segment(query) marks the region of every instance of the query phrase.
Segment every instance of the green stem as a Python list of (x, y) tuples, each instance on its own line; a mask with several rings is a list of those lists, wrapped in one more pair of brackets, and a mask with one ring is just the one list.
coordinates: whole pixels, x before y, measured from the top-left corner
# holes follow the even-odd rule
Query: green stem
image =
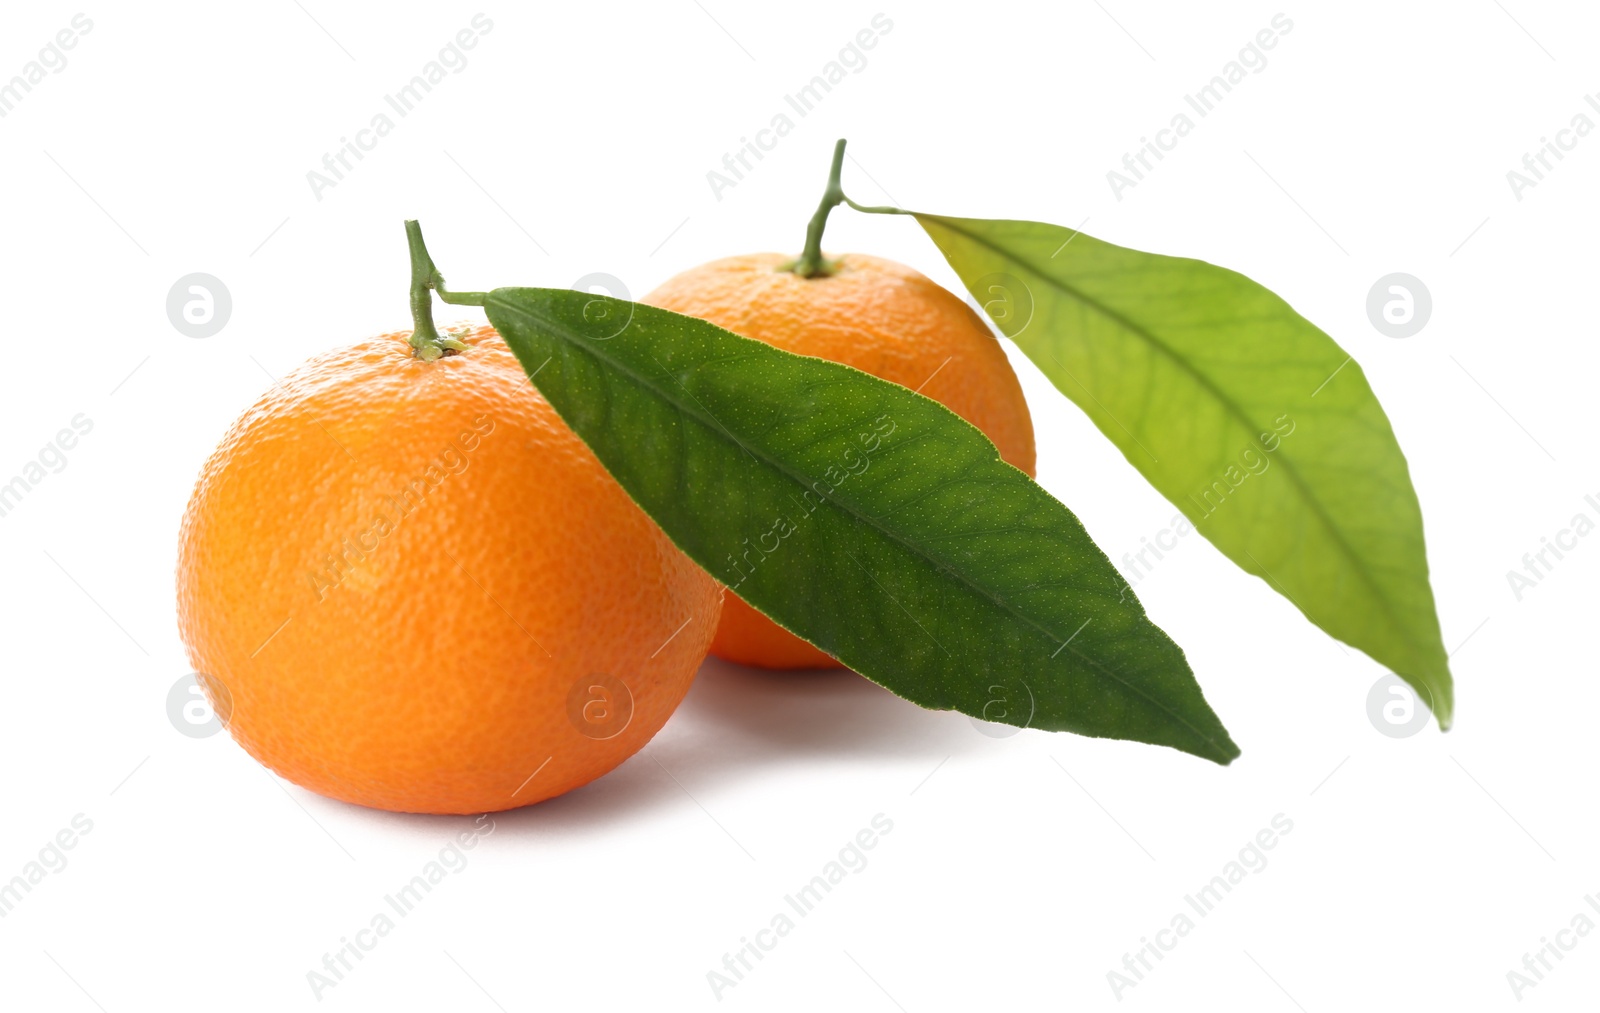
[(846, 141), (843, 137), (837, 141), (833, 154), (827, 186), (817, 209), (808, 225), (803, 252), (791, 267), (795, 274), (805, 278), (825, 277), (833, 273), (834, 265), (824, 259), (821, 248), (822, 238), (829, 214), (834, 207), (845, 200), (840, 181)]
[(837, 265), (823, 258), (821, 247), (823, 233), (831, 210), (842, 202), (861, 212), (884, 214), (904, 214), (902, 209), (887, 206), (869, 207), (858, 204), (843, 193), (841, 182), (842, 166), (847, 140), (839, 139), (834, 150), (827, 187), (817, 209), (808, 225), (803, 253), (785, 268), (804, 278), (826, 277), (834, 273)]
[(411, 277), (409, 299), (414, 326), (410, 341), (411, 346), (419, 351), (425, 347), (437, 346), (440, 337), (433, 322), (431, 289), (436, 269), (426, 248), (418, 220), (406, 220), (405, 225), (411, 261)]
[(432, 315), (432, 292), (437, 292), (441, 300), (450, 304), (484, 306), (488, 293), (476, 292), (453, 293), (446, 290), (444, 281), (428, 253), (418, 220), (407, 220), (405, 224), (411, 263), (411, 277), (409, 299), (414, 328), (409, 341), (417, 356), (425, 361), (433, 361), (446, 355), (465, 351), (468, 347), (457, 338), (441, 336), (436, 329)]
[(870, 206), (862, 205), (845, 196), (843, 202), (858, 212), (874, 214), (915, 214), (904, 209), (892, 206)]

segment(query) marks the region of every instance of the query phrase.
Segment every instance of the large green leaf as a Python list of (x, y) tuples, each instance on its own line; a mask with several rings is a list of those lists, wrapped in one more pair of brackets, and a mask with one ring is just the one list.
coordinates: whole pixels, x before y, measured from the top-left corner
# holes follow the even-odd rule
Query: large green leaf
[(762, 612), (879, 684), (923, 706), (1020, 725), (1167, 745), (1225, 764), (1239, 752), (1203, 697), (1178, 646), (1151, 622), (1071, 512), (1020, 471), (1004, 463), (983, 434), (934, 401), (846, 366), (789, 353), (677, 313), (573, 291), (517, 288), (488, 293), (486, 312), (547, 399), (631, 495), (690, 557)]
[(1340, 346), (1271, 291), (1237, 273), (1208, 263), (1123, 249), (1068, 228), (1034, 222), (980, 220), (916, 214), (921, 224), (995, 322), (1201, 532), (1243, 569), (1266, 580), (1323, 630), (1364, 651), (1408, 681), (1429, 702), (1442, 728), (1450, 726), (1453, 688), (1429, 582), (1420, 509), (1406, 463), (1388, 419), (1360, 368)]

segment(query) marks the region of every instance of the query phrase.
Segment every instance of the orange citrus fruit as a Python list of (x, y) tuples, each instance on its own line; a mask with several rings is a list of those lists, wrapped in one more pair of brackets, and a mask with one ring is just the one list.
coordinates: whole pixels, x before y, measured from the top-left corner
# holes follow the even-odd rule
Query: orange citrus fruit
[[(771, 252), (716, 260), (673, 277), (645, 297), (645, 303), (708, 320), (732, 331), (795, 353), (837, 361), (918, 391), (938, 401), (983, 431), (996, 445), (1002, 458), (1032, 476), (1035, 468), (1035, 449), (1031, 419), (1018, 381), (1000, 345), (983, 320), (959, 298), (912, 268), (873, 256), (850, 254), (830, 261), (831, 273), (806, 279), (788, 269), (795, 259)], [(835, 659), (772, 622), (735, 595), (728, 594), (711, 652), (727, 660), (772, 668), (837, 667)]]
[(538, 802), (589, 782), (620, 764), (653, 737), (686, 693), (718, 623), (721, 589), (667, 539), (532, 387), (525, 372), (494, 330), (484, 327), (457, 334), (464, 350), (425, 362), (398, 332), (319, 356), (283, 379), (236, 422), (203, 468), (183, 522), (177, 576), (180, 628), (199, 682), (238, 743), (266, 766), (307, 789), (361, 805), (406, 812), (477, 814)]

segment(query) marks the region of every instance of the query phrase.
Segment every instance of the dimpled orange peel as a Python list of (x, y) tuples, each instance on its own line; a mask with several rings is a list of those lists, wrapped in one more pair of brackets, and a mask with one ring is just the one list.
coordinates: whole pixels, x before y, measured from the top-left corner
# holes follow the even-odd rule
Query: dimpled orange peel
[(260, 762), (296, 784), (330, 797), (384, 810), (479, 814), (533, 803), (576, 788), (613, 769), (652, 738), (684, 696), (718, 625), (721, 591), (635, 504), (533, 388), (515, 356), (489, 326), (439, 335), (431, 321), (431, 287), (446, 295), (413, 223), (406, 223), (412, 242), (414, 331), (388, 334), (316, 357), (283, 378), (234, 424), (202, 470), (182, 524), (177, 575), (180, 630), (200, 684), (237, 741)]

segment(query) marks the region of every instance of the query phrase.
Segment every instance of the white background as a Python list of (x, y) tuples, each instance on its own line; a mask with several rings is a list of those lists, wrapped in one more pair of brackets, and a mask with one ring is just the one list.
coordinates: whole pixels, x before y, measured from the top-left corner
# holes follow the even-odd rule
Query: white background
[[(1519, 602), (1505, 576), (1600, 495), (1594, 440), (1597, 134), (1517, 201), (1505, 173), (1588, 106), (1600, 19), (1587, 5), (1531, 0), (1424, 5), (1064, 4), (736, 4), (731, 0), (485, 7), (494, 27), (453, 74), (320, 201), (305, 178), (480, 11), (470, 4), (107, 4), (75, 50), (0, 122), (0, 276), (5, 282), (0, 480), (10, 479), (80, 412), (95, 428), (0, 526), (2, 879), (9, 879), (80, 812), (94, 828), (0, 924), (0, 1004), (9, 1009), (852, 1009), (1507, 1009), (1519, 1005), (1506, 976), (1600, 893), (1600, 824), (1593, 812), (1597, 536), (1586, 539)], [(1382, 673), (1192, 534), (1138, 588), (1151, 616), (1176, 639), (1245, 754), (1228, 769), (1155, 747), (1036, 732), (992, 739), (959, 714), (924, 712), (849, 674), (772, 676), (709, 661), (682, 708), (643, 753), (585, 790), (495, 819), (494, 834), (319, 1003), (306, 977), (471, 820), (388, 815), (331, 802), (274, 779), (223, 735), (192, 740), (168, 722), (167, 691), (188, 669), (174, 619), (172, 573), (179, 520), (200, 464), (236, 414), (310, 354), (408, 325), (403, 217), (420, 217), (443, 273), (460, 288), (565, 284), (596, 270), (620, 276), (636, 298), (676, 271), (734, 252), (797, 251), (838, 136), (851, 138), (845, 185), (856, 199), (961, 215), (1043, 219), (1137, 248), (1199, 257), (1246, 272), (1281, 294), (1356, 356), (1382, 400), (1412, 465), (1459, 702), (1456, 730), (1389, 739), (1368, 722), (1366, 694)], [(1074, 509), (1113, 559), (1169, 525), (1175, 512), (1021, 356), (1012, 355), (1035, 412), (1042, 483)], [(1145, 181), (1115, 199), (1105, 176), (1282, 10), (1295, 28)], [(869, 860), (719, 1001), (706, 976), (880, 812), (894, 823)], [(705, 177), (882, 10), (894, 26), (853, 73), (719, 201)], [(1119, 1001), (1106, 978), (1280, 812), (1294, 827), (1247, 880)], [(937, 251), (910, 220), (839, 213), (826, 245), (900, 259), (956, 288)], [(1380, 336), (1364, 311), (1368, 288), (1394, 270), (1422, 278), (1435, 303), (1429, 325), (1404, 341)], [(234, 309), (220, 335), (196, 341), (168, 323), (166, 291), (195, 270), (223, 279)], [(9, 6), (0, 29), (0, 80), (20, 71), (80, 8), (48, 2)], [(1521, 996), (1526, 1009), (1570, 1010), (1600, 987), (1600, 932)]]

